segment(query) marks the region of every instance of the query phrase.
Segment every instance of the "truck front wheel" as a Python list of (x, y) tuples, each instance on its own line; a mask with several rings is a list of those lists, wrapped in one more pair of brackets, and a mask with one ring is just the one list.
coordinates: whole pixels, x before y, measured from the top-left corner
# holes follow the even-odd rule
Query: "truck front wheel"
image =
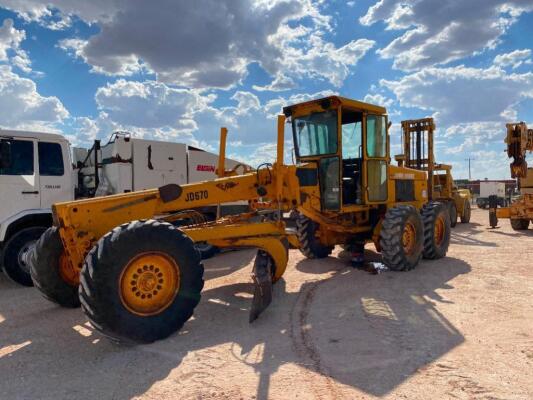
[(2, 264), (4, 272), (10, 279), (19, 284), (26, 286), (33, 286), (33, 284), (30, 273), (29, 259), (28, 255), (30, 250), (47, 228), (39, 226), (26, 228), (13, 235), (7, 242), (4, 248)]

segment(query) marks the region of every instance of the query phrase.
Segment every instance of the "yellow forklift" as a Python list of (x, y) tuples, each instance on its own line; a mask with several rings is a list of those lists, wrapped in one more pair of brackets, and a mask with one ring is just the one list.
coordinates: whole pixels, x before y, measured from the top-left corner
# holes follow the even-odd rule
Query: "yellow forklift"
[(428, 185), (428, 196), (430, 200), (442, 202), (447, 206), (450, 216), (451, 226), (455, 227), (459, 218), (462, 223), (469, 223), (471, 215), (471, 192), (467, 189), (459, 189), (455, 186), (451, 172), (452, 166), (445, 164), (439, 164), (435, 162), (434, 151), (434, 138), (435, 124), (433, 118), (422, 118), (424, 119), (406, 120), (401, 122), (402, 130), (402, 140), (403, 154), (395, 156), (398, 165), (419, 170), (427, 171)]

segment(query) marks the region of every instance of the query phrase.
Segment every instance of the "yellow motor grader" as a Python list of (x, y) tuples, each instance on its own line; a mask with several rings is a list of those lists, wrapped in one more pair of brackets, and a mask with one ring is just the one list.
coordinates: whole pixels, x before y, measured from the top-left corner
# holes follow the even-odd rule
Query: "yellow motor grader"
[(511, 173), (511, 177), (518, 179), (518, 188), (520, 192), (520, 196), (508, 207), (498, 208), (496, 196), (489, 196), (489, 220), (490, 226), (494, 228), (498, 225), (498, 218), (509, 219), (512, 228), (517, 231), (528, 229), (530, 223), (533, 219), (533, 168), (529, 168), (526, 159), (526, 153), (533, 151), (533, 129), (529, 129), (524, 122), (506, 124), (507, 133), (505, 140), (508, 157), (514, 159), (510, 165)]
[(459, 217), (462, 223), (469, 223), (471, 215), (471, 192), (467, 189), (459, 189), (455, 186), (451, 172), (452, 166), (445, 164), (439, 164), (435, 162), (434, 151), (434, 138), (435, 124), (433, 118), (422, 118), (424, 119), (406, 120), (401, 122), (402, 130), (402, 141), (403, 153), (394, 157), (399, 164), (411, 168), (426, 171), (428, 179), (428, 192), (430, 201), (438, 201), (446, 204), (448, 208), (450, 216), (451, 226), (455, 227)]
[[(446, 256), (450, 238), (450, 219), (444, 204), (428, 202), (426, 172), (390, 165), (388, 123), (386, 108), (335, 96), (285, 107), (278, 119), (276, 163), (260, 165), (256, 170), (240, 175), (224, 169), (226, 130), (222, 128), (218, 172), (220, 179), (184, 185), (170, 184), (154, 189), (53, 205), (54, 226), (44, 233), (30, 254), (31, 273), (36, 286), (48, 299), (67, 307), (81, 306), (95, 328), (114, 339), (138, 342), (149, 342), (164, 338), (178, 330), (191, 316), (199, 301), (203, 283), (203, 267), (193, 242), (206, 242), (222, 248), (249, 247), (258, 249), (252, 272), (254, 292), (250, 314), (251, 322), (267, 307), (272, 298), (272, 284), (281, 278), (287, 266), (289, 245), (299, 248), (309, 258), (327, 257), (335, 245), (372, 242), (382, 254), (383, 261), (391, 270), (404, 271), (414, 268), (422, 257), (434, 259)], [(253, 211), (208, 222), (191, 210), (205, 205), (225, 203), (248, 199)], [(284, 130), (286, 123), (291, 125), (297, 165), (284, 165)], [(297, 230), (288, 230), (281, 216), (286, 212), (297, 212)]]

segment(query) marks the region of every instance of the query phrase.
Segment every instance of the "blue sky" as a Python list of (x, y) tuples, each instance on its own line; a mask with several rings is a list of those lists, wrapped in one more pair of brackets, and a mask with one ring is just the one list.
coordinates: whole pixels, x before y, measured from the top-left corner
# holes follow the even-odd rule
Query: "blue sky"
[(53, 0), (46, 2), (31, 0), (0, 0), (0, 127), (63, 132), (75, 145), (87, 145), (95, 138), (107, 139), (114, 130), (127, 130), (140, 137), (187, 142), (213, 151), (217, 148), (219, 126), (228, 126), (230, 155), (253, 164), (273, 159), (275, 147), (275, 117), (283, 105), (334, 93), (387, 106), (392, 122), (392, 155), (399, 152), (399, 121), (433, 115), (437, 124), (437, 160), (452, 164), (455, 178), (468, 176), (466, 158), (473, 158), (473, 178), (504, 178), (509, 176), (503, 141), (505, 122), (526, 121), (533, 125), (533, 2), (529, 0), (366, 0), (344, 1), (304, 0), (199, 0), (193, 3), (161, 0), (155, 8), (152, 3), (140, 0)]

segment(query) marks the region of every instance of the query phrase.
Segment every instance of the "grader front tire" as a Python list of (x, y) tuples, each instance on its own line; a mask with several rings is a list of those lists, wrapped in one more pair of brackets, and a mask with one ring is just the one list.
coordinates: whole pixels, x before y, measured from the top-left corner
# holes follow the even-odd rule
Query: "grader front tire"
[(68, 264), (57, 227), (51, 227), (45, 231), (36, 243), (30, 255), (30, 272), (34, 284), (44, 297), (51, 301), (68, 308), (75, 308), (80, 306), (78, 294), (78, 285), (74, 278), (68, 279), (68, 277), (73, 275), (72, 269)]
[(421, 258), (423, 246), (423, 230), (422, 221), (419, 213), (414, 207), (401, 205), (388, 210), (384, 218), (380, 234), (380, 244), (383, 260), (386, 266), (390, 269), (396, 271), (407, 271), (415, 268)]
[(87, 255), (81, 274), (79, 291), (82, 308), (95, 328), (113, 339), (132, 342), (147, 343), (165, 338), (179, 330), (191, 316), (200, 299), (200, 294), (203, 287), (203, 265), (191, 239), (180, 230), (171, 224), (154, 220), (136, 221), (117, 227), (102, 237)]
[(423, 257), (427, 259), (436, 259), (445, 257), (450, 243), (451, 226), (448, 211), (445, 204), (436, 202), (432, 202), (425, 205), (422, 210), (422, 216), (424, 224), (424, 246)]
[(318, 226), (315, 222), (299, 213), (296, 219), (297, 235), (300, 245), (300, 250), (303, 255), (310, 259), (319, 258), (324, 258), (329, 256), (333, 250), (333, 246), (325, 246), (320, 243), (315, 236)]

